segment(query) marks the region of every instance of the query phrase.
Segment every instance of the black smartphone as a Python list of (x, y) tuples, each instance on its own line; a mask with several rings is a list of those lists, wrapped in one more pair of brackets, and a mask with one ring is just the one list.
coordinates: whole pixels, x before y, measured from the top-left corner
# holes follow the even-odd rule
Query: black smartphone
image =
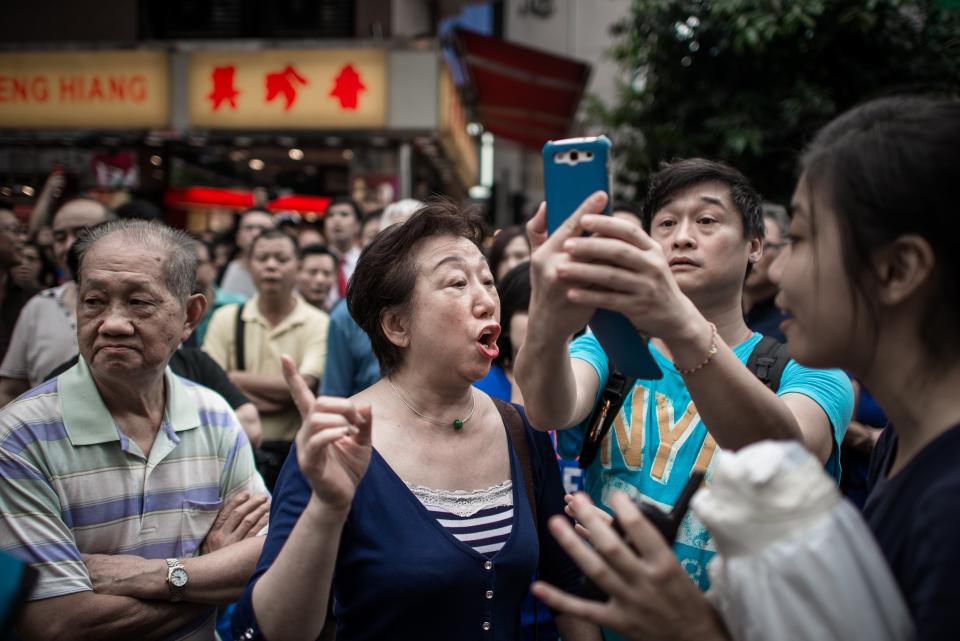
[[(648, 503), (637, 501), (637, 507), (656, 528), (666, 542), (670, 545), (674, 543), (681, 523), (689, 509), (690, 501), (703, 482), (705, 474), (699, 471), (694, 471), (691, 475), (673, 508), (670, 512), (666, 512)], [(608, 595), (589, 579), (585, 578), (583, 590), (583, 597), (598, 601), (607, 601)], [(615, 516), (613, 522), (613, 529), (624, 539), (625, 531)]]

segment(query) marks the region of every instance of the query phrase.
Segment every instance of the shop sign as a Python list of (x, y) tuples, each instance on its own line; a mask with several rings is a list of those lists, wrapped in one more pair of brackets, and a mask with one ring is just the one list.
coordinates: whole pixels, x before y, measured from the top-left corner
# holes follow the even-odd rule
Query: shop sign
[(385, 51), (380, 49), (320, 49), (316, 50), (270, 50), (254, 52), (198, 52), (191, 54), (189, 66), (189, 103), (190, 121), (193, 126), (213, 128), (287, 128), (304, 129), (377, 128), (385, 126), (387, 84)]
[(0, 128), (107, 128), (112, 129), (165, 127), (168, 123), (168, 74), (167, 55), (162, 52), (135, 51), (91, 52), (0, 53)]

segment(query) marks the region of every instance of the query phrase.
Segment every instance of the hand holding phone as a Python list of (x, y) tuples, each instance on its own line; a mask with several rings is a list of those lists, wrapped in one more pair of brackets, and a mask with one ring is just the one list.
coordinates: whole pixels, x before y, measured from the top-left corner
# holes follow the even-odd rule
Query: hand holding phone
[[(701, 486), (705, 477), (704, 472), (696, 471), (692, 473), (671, 512), (666, 512), (648, 503), (637, 501), (637, 507), (654, 526), (668, 545), (672, 545), (675, 541), (680, 526), (688, 511), (693, 496)], [(590, 580), (586, 578), (583, 592), (585, 597), (604, 602), (608, 596)], [(614, 516), (613, 529), (621, 538), (625, 538), (625, 532), (619, 521)]]
[[(603, 136), (592, 138), (577, 138), (547, 142), (543, 149), (543, 157), (547, 207), (547, 230), (552, 234), (593, 192), (602, 191), (609, 195), (605, 213), (610, 214), (609, 139)], [(589, 326), (604, 349), (614, 368), (629, 377), (649, 380), (662, 378), (662, 373), (649, 351), (646, 340), (626, 317), (619, 313), (599, 308), (589, 321)]]

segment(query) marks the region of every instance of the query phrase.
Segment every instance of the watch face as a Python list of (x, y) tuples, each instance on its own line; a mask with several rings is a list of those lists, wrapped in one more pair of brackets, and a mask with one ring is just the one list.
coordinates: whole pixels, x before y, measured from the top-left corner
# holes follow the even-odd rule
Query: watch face
[(170, 580), (172, 585), (178, 588), (184, 587), (187, 583), (188, 576), (186, 570), (182, 568), (175, 568), (171, 571)]

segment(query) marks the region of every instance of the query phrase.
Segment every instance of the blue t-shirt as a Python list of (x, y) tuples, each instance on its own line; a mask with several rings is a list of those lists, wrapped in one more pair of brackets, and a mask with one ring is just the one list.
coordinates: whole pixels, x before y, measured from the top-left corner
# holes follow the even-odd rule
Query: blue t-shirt
[(512, 392), (512, 386), (503, 369), (495, 365), (490, 368), (487, 375), (474, 383), (475, 387), (493, 397), (507, 402), (511, 402)]
[(346, 300), (342, 298), (331, 311), (328, 338), (328, 348), (325, 367), (320, 386), (320, 394), (328, 396), (350, 397), (380, 380), (380, 369), (368, 336), (350, 315)]
[[(681, 376), (670, 361), (651, 344), (650, 349), (664, 376), (658, 380), (638, 380), (626, 399), (596, 458), (587, 470), (585, 488), (597, 505), (611, 512), (608, 500), (611, 491), (618, 490), (667, 510), (674, 505), (693, 471), (704, 470), (709, 481), (717, 444), (700, 418)], [(839, 448), (853, 409), (853, 393), (848, 377), (839, 370), (814, 370), (790, 360), (783, 371), (778, 395), (797, 393), (810, 397), (823, 409), (832, 424), (835, 444), (826, 466), (827, 472), (839, 479)], [(689, 512), (681, 525), (674, 548), (679, 561), (694, 581), (704, 590), (710, 585), (706, 566), (715, 553), (708, 530)], [(594, 336), (588, 333), (574, 340), (570, 347), (570, 356), (591, 363), (600, 377), (600, 391), (605, 386), (609, 371), (607, 356)], [(563, 457), (577, 456), (586, 426), (582, 425), (559, 432), (558, 450)], [(762, 335), (756, 333), (732, 349), (737, 357), (745, 364)]]

